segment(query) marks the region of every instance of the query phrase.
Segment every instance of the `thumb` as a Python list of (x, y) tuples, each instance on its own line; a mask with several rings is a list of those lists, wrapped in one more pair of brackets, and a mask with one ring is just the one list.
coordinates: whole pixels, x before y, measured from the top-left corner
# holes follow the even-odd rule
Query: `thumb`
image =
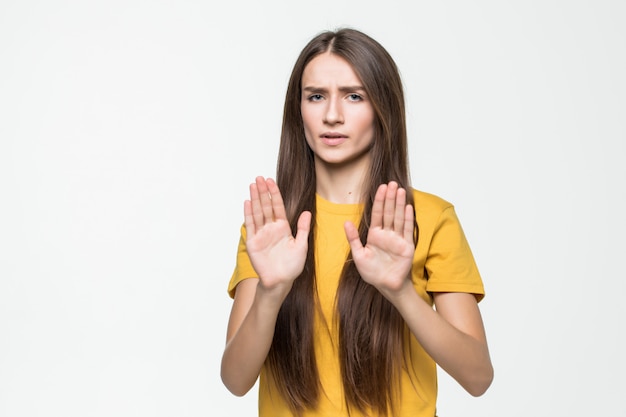
[(300, 243), (306, 243), (308, 240), (308, 236), (310, 229), (311, 222), (312, 216), (310, 211), (303, 211), (298, 218), (296, 235), (295, 240)]
[(344, 229), (351, 249), (353, 253), (357, 252), (358, 250), (363, 248), (363, 245), (360, 239), (358, 231), (355, 225), (349, 221), (344, 222)]

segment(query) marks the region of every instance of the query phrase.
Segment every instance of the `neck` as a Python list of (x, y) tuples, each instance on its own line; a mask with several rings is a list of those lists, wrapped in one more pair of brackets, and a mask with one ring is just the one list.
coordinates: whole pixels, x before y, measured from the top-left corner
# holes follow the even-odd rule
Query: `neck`
[(320, 161), (316, 161), (315, 167), (316, 173), (316, 192), (324, 199), (334, 203), (343, 204), (355, 204), (363, 202), (364, 181), (366, 177), (365, 175), (369, 166), (364, 164), (340, 166), (326, 164)]

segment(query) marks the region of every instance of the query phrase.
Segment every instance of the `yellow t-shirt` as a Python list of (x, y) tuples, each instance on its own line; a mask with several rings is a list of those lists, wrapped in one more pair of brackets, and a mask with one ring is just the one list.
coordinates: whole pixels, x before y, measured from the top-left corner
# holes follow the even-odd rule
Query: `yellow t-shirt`
[[(348, 411), (345, 404), (337, 350), (338, 332), (333, 320), (335, 295), (341, 271), (349, 249), (343, 226), (346, 219), (358, 224), (363, 205), (338, 204), (332, 203), (316, 196), (316, 214), (315, 245), (317, 294), (323, 316), (315, 318), (315, 351), (322, 390), (318, 409), (305, 412), (304, 417), (348, 416)], [(413, 261), (412, 278), (415, 289), (422, 298), (432, 305), (431, 292), (462, 292), (476, 294), (478, 301), (484, 297), (483, 284), (471, 251), (452, 205), (437, 196), (414, 190), (415, 210), (419, 231), (419, 237)], [(433, 417), (435, 413), (437, 392), (436, 364), (408, 331), (404, 349), (411, 349), (411, 370), (403, 369), (401, 383), (401, 404), (396, 405), (397, 417)], [(269, 373), (263, 368), (260, 375), (259, 392), (259, 417), (292, 417), (291, 412), (276, 389)], [(247, 254), (245, 244), (245, 227), (242, 227), (242, 235), (239, 243), (236, 267), (230, 281), (228, 289), (230, 296), (234, 296), (236, 285), (244, 279), (257, 277)], [(350, 417), (361, 417), (360, 413), (350, 409)]]

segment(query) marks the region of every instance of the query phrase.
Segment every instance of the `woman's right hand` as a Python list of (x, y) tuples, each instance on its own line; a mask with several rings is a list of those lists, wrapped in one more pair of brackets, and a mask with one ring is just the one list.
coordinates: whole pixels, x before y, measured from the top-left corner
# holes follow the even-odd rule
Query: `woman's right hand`
[(311, 212), (303, 212), (298, 219), (296, 237), (293, 236), (287, 217), (283, 201), (277, 185), (272, 179), (257, 177), (255, 183), (250, 185), (250, 199), (244, 202), (247, 253), (259, 278), (244, 279), (237, 286), (228, 325), (227, 342), (222, 359), (221, 374), (225, 386), (236, 395), (244, 395), (253, 387), (258, 378), (272, 344), (277, 318), (282, 303), (292, 287), (293, 282), (302, 272), (307, 255), (309, 234), (311, 222)]
[(259, 287), (268, 291), (278, 291), (284, 298), (291, 288), (293, 282), (302, 272), (307, 255), (308, 243), (308, 237), (311, 221), (311, 212), (307, 211), (303, 212), (298, 219), (296, 236), (292, 235), (281, 194), (276, 182), (269, 178), (257, 177), (255, 183), (250, 185), (250, 199), (244, 202), (245, 225), (247, 234), (246, 239), (247, 251), (253, 266), (259, 277)]

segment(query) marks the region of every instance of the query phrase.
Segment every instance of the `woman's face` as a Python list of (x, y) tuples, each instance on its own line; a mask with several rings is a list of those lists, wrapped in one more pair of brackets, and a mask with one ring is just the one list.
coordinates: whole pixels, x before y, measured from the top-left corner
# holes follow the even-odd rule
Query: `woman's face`
[(304, 70), (302, 78), (302, 88), (301, 111), (306, 139), (315, 156), (316, 166), (322, 164), (329, 167), (353, 165), (365, 168), (369, 163), (369, 151), (374, 135), (374, 110), (366, 94), (361, 81), (347, 61), (339, 56), (329, 53), (322, 53), (309, 62)]

